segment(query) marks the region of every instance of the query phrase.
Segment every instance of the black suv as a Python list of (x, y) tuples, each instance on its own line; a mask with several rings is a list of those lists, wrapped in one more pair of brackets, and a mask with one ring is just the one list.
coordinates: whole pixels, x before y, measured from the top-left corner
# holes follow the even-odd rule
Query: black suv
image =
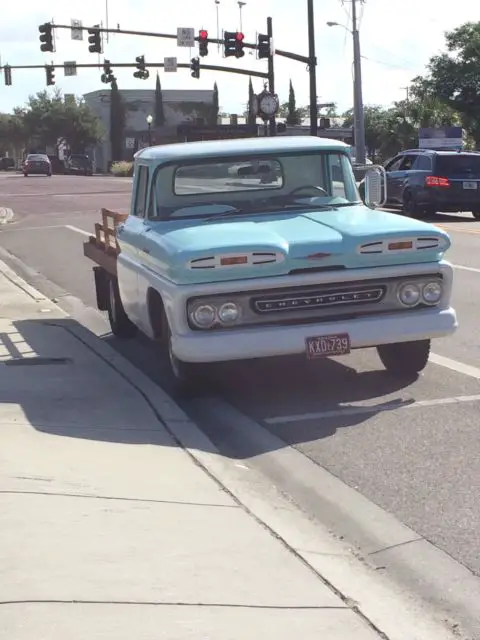
[(440, 151), (416, 149), (401, 152), (385, 164), (387, 175), (387, 206), (402, 207), (404, 214), (413, 217), (431, 216), (437, 212), (454, 212), (471, 211), (476, 220), (480, 220), (480, 153), (472, 152)]

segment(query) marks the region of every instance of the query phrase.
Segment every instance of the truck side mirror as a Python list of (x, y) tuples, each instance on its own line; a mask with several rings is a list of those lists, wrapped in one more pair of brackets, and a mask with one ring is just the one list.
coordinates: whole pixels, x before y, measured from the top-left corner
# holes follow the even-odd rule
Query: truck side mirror
[(365, 197), (364, 201), (367, 206), (371, 208), (375, 208), (383, 206), (387, 199), (387, 182), (385, 169), (378, 165), (366, 165), (365, 183)]

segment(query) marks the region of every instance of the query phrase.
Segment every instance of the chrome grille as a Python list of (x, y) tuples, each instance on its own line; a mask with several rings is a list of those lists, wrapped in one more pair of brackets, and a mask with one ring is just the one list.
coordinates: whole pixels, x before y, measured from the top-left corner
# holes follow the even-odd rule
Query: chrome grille
[(255, 313), (264, 314), (286, 311), (298, 311), (322, 308), (335, 307), (341, 305), (351, 305), (380, 302), (386, 294), (386, 286), (380, 285), (378, 286), (366, 286), (343, 288), (318, 289), (314, 291), (300, 291), (273, 297), (252, 298), (251, 302)]

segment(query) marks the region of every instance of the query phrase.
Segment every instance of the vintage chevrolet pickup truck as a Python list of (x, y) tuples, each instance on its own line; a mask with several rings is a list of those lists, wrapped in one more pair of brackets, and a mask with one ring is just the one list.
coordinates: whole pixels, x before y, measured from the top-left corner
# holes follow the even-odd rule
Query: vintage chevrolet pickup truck
[(142, 149), (135, 157), (131, 212), (122, 214), (103, 209), (103, 222), (96, 225), (95, 233), (84, 246), (84, 254), (96, 262), (94, 270), (98, 309), (108, 311), (112, 332), (120, 338), (132, 338), (137, 330), (160, 342), (178, 386), (190, 387), (202, 370), (201, 363), (302, 354), (309, 359), (347, 354), (353, 349), (375, 346), (385, 368), (393, 374), (415, 375), (428, 364), (431, 339), (451, 335), (458, 325), (450, 302), (454, 269), (442, 258), (450, 246), (449, 235), (432, 225), (374, 208), (386, 199), (386, 180), (380, 168), (368, 166), (365, 205), (360, 199), (346, 144), (314, 137), (267, 138), (173, 144)]

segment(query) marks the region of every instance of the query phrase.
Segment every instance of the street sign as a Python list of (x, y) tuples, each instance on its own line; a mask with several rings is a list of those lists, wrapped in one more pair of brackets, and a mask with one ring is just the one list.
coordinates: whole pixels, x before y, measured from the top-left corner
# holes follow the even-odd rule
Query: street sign
[(81, 28), (83, 25), (82, 21), (73, 19), (71, 21), (71, 39), (73, 40), (82, 41), (83, 39), (83, 31)]
[(64, 75), (67, 76), (76, 76), (77, 74), (76, 61), (65, 61), (64, 64)]
[(195, 32), (194, 28), (177, 28), (177, 46), (182, 47), (189, 47), (191, 48), (195, 46)]
[(177, 72), (177, 58), (175, 57), (165, 57), (164, 60), (164, 71), (167, 72)]

